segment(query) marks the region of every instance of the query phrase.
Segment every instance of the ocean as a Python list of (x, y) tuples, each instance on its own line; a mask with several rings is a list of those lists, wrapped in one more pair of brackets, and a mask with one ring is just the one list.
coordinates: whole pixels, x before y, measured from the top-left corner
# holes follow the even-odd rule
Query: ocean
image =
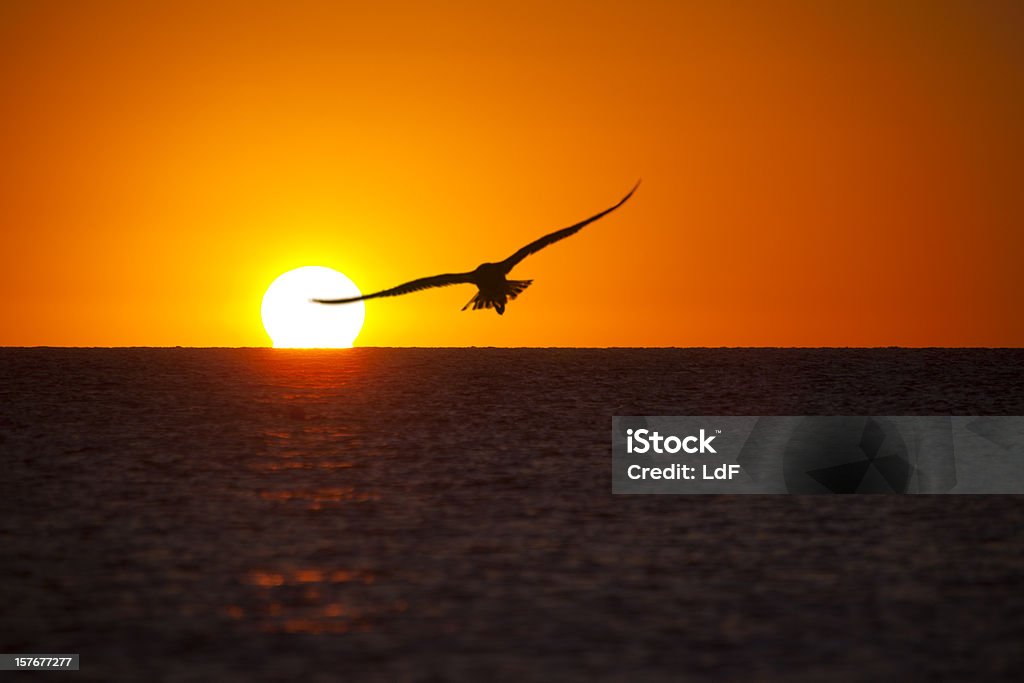
[(0, 653), (80, 653), (79, 673), (24, 674), (25, 680), (270, 681), (774, 680), (1013, 679), (1024, 662), (1024, 500), (1019, 496), (613, 496), (611, 492), (611, 416), (625, 415), (1024, 415), (1024, 350), (952, 349), (352, 349), (348, 350), (0, 348), (0, 541)]

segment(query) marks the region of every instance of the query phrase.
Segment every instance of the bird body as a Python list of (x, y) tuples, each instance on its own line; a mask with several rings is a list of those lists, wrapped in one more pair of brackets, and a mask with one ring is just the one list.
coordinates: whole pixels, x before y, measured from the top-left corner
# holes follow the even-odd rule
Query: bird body
[(508, 280), (506, 276), (508, 272), (501, 263), (484, 263), (477, 267), (470, 275), (471, 280), (478, 288), (478, 293), (461, 309), (465, 310), (471, 306), (474, 310), (494, 308), (499, 315), (503, 315), (507, 302), (515, 298), (531, 284), (533, 280)]
[(466, 283), (475, 285), (479, 290), (462, 310), (472, 307), (473, 310), (494, 308), (499, 315), (503, 315), (508, 301), (513, 300), (531, 284), (533, 280), (509, 280), (506, 275), (523, 259), (551, 244), (574, 234), (590, 223), (617, 209), (631, 197), (639, 185), (639, 180), (628, 194), (613, 206), (583, 221), (563, 229), (548, 234), (528, 244), (503, 261), (496, 263), (483, 263), (471, 272), (443, 274), (414, 280), (392, 288), (360, 296), (341, 299), (313, 299), (314, 302), (325, 304), (341, 304), (382, 297), (397, 296), (425, 289)]

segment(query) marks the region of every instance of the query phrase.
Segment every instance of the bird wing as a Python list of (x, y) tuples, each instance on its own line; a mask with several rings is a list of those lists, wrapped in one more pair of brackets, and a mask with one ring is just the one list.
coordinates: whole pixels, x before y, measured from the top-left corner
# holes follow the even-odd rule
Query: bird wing
[(558, 241), (573, 235), (584, 227), (618, 208), (631, 197), (641, 182), (639, 180), (628, 194), (617, 203), (609, 208), (585, 220), (566, 228), (551, 233), (534, 241), (520, 249), (501, 263), (506, 274), (517, 264), (528, 256)]
[(458, 273), (456, 274), (443, 274), (417, 279), (392, 288), (356, 297), (337, 299), (312, 299), (313, 302), (325, 304), (341, 304), (382, 297), (398, 296), (430, 288), (447, 286), (457, 284), (473, 282), (469, 273)]

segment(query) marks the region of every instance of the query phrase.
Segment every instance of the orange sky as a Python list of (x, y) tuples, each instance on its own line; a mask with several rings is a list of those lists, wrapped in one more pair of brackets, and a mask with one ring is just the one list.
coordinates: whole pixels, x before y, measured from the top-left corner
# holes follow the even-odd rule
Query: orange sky
[(5, 0), (0, 5), (0, 345), (267, 345), (258, 312), (263, 291), (278, 274), (301, 265), (326, 265), (345, 272), (366, 292), (503, 258), (529, 240), (603, 210), (643, 177), (639, 193), (620, 211), (524, 262), (510, 276), (536, 282), (505, 314), (459, 312), (474, 290), (466, 285), (369, 303), (360, 345), (697, 346), (1024, 345), (1024, 184), (1024, 5), (1013, 2), (720, 3), (646, 2), (52, 2)]

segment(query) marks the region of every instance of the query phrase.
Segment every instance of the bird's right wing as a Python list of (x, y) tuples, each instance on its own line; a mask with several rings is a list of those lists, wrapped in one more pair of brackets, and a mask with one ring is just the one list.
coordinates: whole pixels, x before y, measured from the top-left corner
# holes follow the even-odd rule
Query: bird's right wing
[(473, 283), (469, 273), (459, 273), (455, 274), (445, 274), (422, 278), (408, 282), (392, 288), (356, 297), (337, 299), (312, 299), (313, 302), (325, 304), (341, 304), (382, 297), (398, 296), (430, 288), (450, 286), (456, 284)]

